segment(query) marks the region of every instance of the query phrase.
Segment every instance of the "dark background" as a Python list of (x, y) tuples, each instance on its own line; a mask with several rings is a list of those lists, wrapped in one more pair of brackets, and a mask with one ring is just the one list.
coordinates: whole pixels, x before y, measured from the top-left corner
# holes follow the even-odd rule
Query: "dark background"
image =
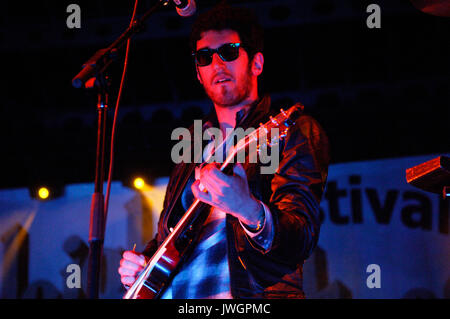
[[(408, 1), (317, 0), (313, 1), (247, 1), (230, 1), (230, 3), (255, 8), (265, 31), (264, 89), (271, 94), (273, 102), (285, 108), (300, 100), (308, 112), (317, 118), (329, 135), (332, 151), (332, 163), (367, 160), (426, 154), (449, 153), (449, 18), (428, 15), (418, 10)], [(1, 74), (0, 146), (2, 157), (0, 188), (27, 187), (37, 184), (64, 184), (94, 181), (96, 138), (96, 92), (73, 88), (70, 81), (81, 69), (81, 65), (99, 49), (107, 47), (127, 28), (135, 1), (38, 1), (34, 2), (2, 1), (0, 18)], [(152, 178), (168, 175), (173, 165), (170, 156), (172, 144), (170, 134), (174, 128), (189, 125), (212, 107), (196, 79), (188, 45), (188, 36), (194, 17), (180, 18), (170, 6), (148, 20), (145, 30), (132, 39), (128, 72), (118, 118), (114, 180), (125, 180), (137, 173)], [(122, 53), (109, 71), (112, 82), (109, 124), (110, 129), (123, 61)], [(381, 8), (381, 29), (369, 29), (366, 25), (368, 3), (377, 3)], [(71, 2), (81, 6), (81, 29), (68, 29), (66, 8)], [(202, 12), (218, 1), (198, 0), (197, 5)], [(138, 9), (141, 15), (154, 1), (141, 1)]]

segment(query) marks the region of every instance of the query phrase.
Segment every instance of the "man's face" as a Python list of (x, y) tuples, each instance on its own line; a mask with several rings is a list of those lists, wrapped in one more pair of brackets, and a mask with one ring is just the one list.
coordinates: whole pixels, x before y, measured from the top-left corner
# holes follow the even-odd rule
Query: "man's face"
[[(235, 60), (230, 62), (226, 62), (221, 59), (217, 53), (213, 53), (212, 63), (206, 66), (197, 66), (197, 77), (204, 88), (206, 93), (216, 105), (224, 107), (230, 107), (238, 105), (246, 101), (254, 93), (256, 84), (256, 77), (252, 72), (252, 66), (249, 62), (249, 58), (245, 50), (241, 47), (239, 50), (239, 57)], [(197, 41), (197, 50), (206, 48), (215, 49), (227, 43), (240, 43), (240, 38), (237, 32), (230, 30), (215, 31), (211, 30), (203, 33), (201, 39)]]

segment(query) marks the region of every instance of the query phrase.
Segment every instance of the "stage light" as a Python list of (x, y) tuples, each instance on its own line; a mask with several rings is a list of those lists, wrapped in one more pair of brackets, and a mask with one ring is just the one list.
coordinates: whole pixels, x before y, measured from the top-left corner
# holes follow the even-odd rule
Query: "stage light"
[(42, 201), (49, 201), (60, 197), (64, 195), (65, 191), (65, 185), (49, 181), (40, 181), (32, 184), (28, 188), (31, 199), (36, 199)]
[(38, 195), (40, 199), (46, 199), (48, 198), (50, 194), (49, 190), (45, 187), (40, 187), (38, 191)]
[(153, 180), (150, 174), (143, 169), (139, 169), (132, 168), (134, 169), (127, 169), (122, 172), (120, 178), (123, 186), (132, 189), (132, 190), (141, 192), (146, 191), (146, 189), (152, 185)]
[(133, 183), (135, 188), (138, 189), (143, 189), (145, 185), (145, 181), (142, 178), (138, 177), (139, 178), (135, 178)]

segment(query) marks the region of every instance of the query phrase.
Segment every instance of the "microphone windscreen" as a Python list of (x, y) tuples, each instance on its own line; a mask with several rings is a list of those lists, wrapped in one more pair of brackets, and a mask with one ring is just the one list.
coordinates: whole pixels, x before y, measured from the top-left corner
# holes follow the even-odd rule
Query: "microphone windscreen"
[(194, 15), (196, 11), (196, 4), (194, 0), (188, 0), (188, 4), (183, 8), (176, 7), (176, 9), (179, 15), (184, 17), (188, 17)]

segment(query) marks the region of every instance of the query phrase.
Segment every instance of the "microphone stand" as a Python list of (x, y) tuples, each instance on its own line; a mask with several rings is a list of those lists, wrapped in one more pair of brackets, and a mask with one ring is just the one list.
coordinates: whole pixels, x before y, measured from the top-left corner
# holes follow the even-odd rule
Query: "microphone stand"
[(97, 299), (98, 295), (100, 278), (101, 262), (103, 251), (103, 247), (106, 219), (107, 213), (104, 209), (105, 205), (103, 192), (104, 176), (105, 141), (106, 131), (106, 123), (108, 104), (108, 91), (110, 84), (109, 80), (100, 73), (96, 78), (98, 90), (98, 101), (97, 105), (98, 121), (97, 139), (96, 162), (94, 192), (91, 202), (90, 220), (89, 241), (88, 269), (87, 286), (87, 296), (91, 299)]
[(92, 197), (90, 215), (89, 242), (88, 268), (87, 283), (87, 297), (90, 299), (98, 299), (99, 293), (100, 276), (107, 211), (105, 209), (106, 205), (103, 193), (104, 175), (105, 140), (106, 132), (106, 123), (108, 103), (108, 93), (110, 82), (104, 74), (106, 69), (113, 61), (117, 55), (118, 50), (123, 46), (132, 35), (141, 31), (144, 23), (152, 14), (170, 2), (169, 0), (159, 0), (156, 4), (151, 7), (140, 19), (133, 21), (129, 27), (108, 47), (97, 51), (87, 62), (83, 64), (83, 68), (72, 80), (72, 85), (76, 88), (82, 88), (90, 89), (97, 86), (98, 94), (97, 110), (98, 116), (98, 122), (97, 141), (95, 183), (94, 192)]

